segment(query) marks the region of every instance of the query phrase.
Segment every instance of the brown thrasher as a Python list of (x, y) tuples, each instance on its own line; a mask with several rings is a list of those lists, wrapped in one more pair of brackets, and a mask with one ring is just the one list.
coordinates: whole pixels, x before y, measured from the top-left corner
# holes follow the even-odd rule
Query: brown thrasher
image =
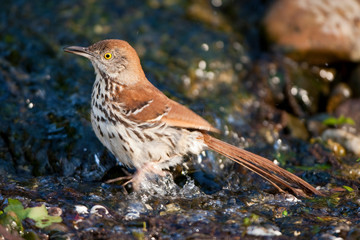
[(144, 73), (137, 53), (126, 41), (118, 40), (104, 40), (87, 47), (72, 46), (64, 48), (64, 51), (83, 56), (90, 59), (95, 70), (96, 78), (93, 87), (91, 105), (91, 118), (92, 126), (97, 136), (104, 146), (114, 154), (119, 161), (128, 166), (134, 167), (138, 170), (131, 181), (136, 188), (150, 174), (165, 175), (163, 170), (181, 163), (183, 156), (190, 153), (198, 154), (205, 149), (211, 149), (223, 155), (264, 178), (282, 192), (287, 189), (300, 196), (307, 196), (307, 193), (322, 195), (319, 191), (297, 176), (279, 167), (269, 160), (262, 157), (226, 143), (209, 135), (208, 132), (219, 132), (201, 117), (186, 107), (168, 98), (148, 81)]

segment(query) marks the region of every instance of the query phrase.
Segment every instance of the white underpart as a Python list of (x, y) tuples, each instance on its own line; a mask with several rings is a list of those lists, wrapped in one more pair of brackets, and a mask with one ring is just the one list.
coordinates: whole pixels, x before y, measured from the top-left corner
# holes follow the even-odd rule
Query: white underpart
[[(95, 133), (104, 146), (112, 152), (120, 162), (128, 166), (134, 167), (140, 170), (150, 163), (157, 169), (167, 169), (182, 162), (183, 156), (189, 153), (198, 154), (204, 149), (205, 145), (203, 142), (201, 132), (193, 131), (171, 127), (164, 123), (158, 124), (157, 122), (169, 112), (170, 108), (163, 114), (146, 123), (140, 125), (144, 126), (140, 128), (138, 123), (133, 122), (126, 118), (124, 113), (116, 115), (122, 120), (114, 122), (108, 121), (97, 121), (96, 117), (102, 118), (106, 119), (106, 114), (94, 106), (92, 106), (92, 112), (91, 116), (92, 124)], [(105, 103), (105, 105), (102, 105), (104, 99), (100, 96), (96, 98), (98, 91), (105, 95), (110, 93), (105, 91), (105, 82), (100, 80), (100, 76), (97, 72), (93, 90), (93, 101), (99, 105), (108, 112), (112, 111), (117, 112), (112, 108), (112, 104)], [(152, 103), (150, 100), (147, 104), (131, 113), (138, 114)], [(111, 99), (109, 95), (107, 99)], [(121, 107), (120, 103), (117, 107)]]

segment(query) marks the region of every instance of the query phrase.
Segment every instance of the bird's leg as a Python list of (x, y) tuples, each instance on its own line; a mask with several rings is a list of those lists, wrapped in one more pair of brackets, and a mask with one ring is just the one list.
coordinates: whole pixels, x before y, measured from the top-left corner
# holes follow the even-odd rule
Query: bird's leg
[(105, 183), (109, 184), (110, 183), (116, 182), (124, 180), (128, 180), (132, 178), (134, 176), (130, 175), (129, 176), (125, 176), (119, 177), (112, 179), (107, 180)]
[(111, 183), (124, 180), (128, 180), (126, 182), (121, 185), (124, 187), (132, 182), (133, 188), (136, 191), (140, 189), (141, 183), (149, 177), (151, 178), (153, 175), (157, 175), (162, 177), (166, 177), (167, 171), (165, 171), (159, 168), (156, 163), (152, 162), (149, 162), (145, 164), (145, 165), (138, 169), (136, 171), (134, 175), (120, 177), (106, 181), (106, 183)]
[(167, 173), (160, 168), (159, 168), (157, 163), (155, 162), (149, 162), (140, 168), (136, 170), (136, 172), (130, 180), (125, 183), (124, 182), (124, 186), (128, 184), (128, 183), (132, 183), (133, 187), (134, 190), (137, 191), (140, 189), (141, 183), (146, 182), (147, 178), (152, 178), (155, 176), (165, 177)]

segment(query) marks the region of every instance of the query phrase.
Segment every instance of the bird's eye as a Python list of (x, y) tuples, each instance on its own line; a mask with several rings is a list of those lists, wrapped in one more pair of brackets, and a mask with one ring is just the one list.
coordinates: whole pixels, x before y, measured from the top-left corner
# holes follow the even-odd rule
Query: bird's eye
[(105, 53), (104, 56), (104, 58), (108, 60), (112, 58), (112, 54), (110, 53)]

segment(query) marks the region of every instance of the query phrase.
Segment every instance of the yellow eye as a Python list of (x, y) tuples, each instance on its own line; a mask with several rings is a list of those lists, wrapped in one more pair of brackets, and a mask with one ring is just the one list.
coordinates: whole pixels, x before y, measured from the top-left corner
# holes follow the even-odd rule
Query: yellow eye
[(105, 53), (104, 56), (104, 58), (108, 60), (112, 58), (112, 54), (110, 53)]

